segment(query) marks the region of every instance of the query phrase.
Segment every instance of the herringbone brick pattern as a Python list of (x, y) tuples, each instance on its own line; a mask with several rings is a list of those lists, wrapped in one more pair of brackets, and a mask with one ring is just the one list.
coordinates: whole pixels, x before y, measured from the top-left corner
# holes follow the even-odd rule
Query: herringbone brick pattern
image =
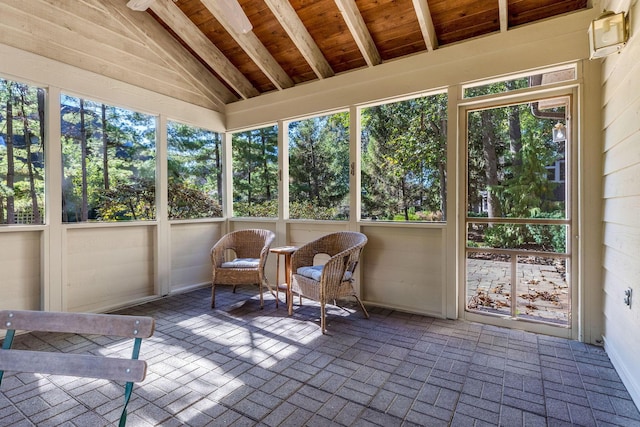
[[(239, 289), (235, 295), (225, 286), (217, 292), (216, 310), (209, 309), (209, 289), (172, 296), (119, 312), (153, 316), (158, 324), (154, 336), (143, 343), (141, 357), (150, 363), (147, 380), (135, 386), (128, 417), (128, 426), (413, 426), (554, 426), (571, 425), (594, 426), (640, 426), (640, 414), (602, 348), (562, 339), (465, 322), (438, 319), (372, 307), (369, 321), (357, 310), (332, 307), (328, 310), (328, 335), (322, 336), (319, 326), (319, 307), (308, 301), (289, 318), (283, 305), (276, 311), (273, 299), (268, 293), (263, 311), (253, 288)], [(117, 424), (123, 401), (122, 384), (99, 380), (7, 373), (0, 388), (0, 426), (96, 426)], [(13, 347), (124, 354), (130, 351), (130, 342), (55, 334), (30, 334), (17, 337)]]

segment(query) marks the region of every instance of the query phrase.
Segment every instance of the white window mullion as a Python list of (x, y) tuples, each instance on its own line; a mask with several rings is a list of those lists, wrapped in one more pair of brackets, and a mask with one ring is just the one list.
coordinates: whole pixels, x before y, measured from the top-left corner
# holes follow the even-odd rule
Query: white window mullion
[(222, 204), (223, 212), (223, 216), (227, 221), (233, 217), (233, 167), (232, 142), (233, 134), (230, 132), (221, 133), (222, 139), (222, 161), (223, 185)]
[(361, 218), (361, 131), (360, 108), (352, 105), (349, 112), (350, 122), (350, 129), (349, 133), (350, 137), (350, 183), (349, 188), (350, 198), (349, 219), (350, 229), (353, 231), (358, 231), (358, 224)]
[(156, 121), (156, 213), (157, 226), (156, 235), (157, 240), (156, 251), (155, 273), (156, 280), (154, 286), (154, 291), (156, 295), (165, 295), (169, 293), (171, 288), (171, 227), (168, 217), (168, 164), (167, 119), (165, 115), (161, 114)]
[(42, 308), (46, 311), (66, 311), (65, 280), (66, 271), (63, 267), (65, 262), (66, 248), (62, 223), (62, 159), (61, 132), (60, 125), (61, 121), (60, 88), (54, 87), (49, 87), (45, 102), (45, 139), (44, 143), (46, 156), (45, 161), (45, 222), (46, 226), (43, 241), (43, 252), (42, 266), (43, 270), (42, 301)]

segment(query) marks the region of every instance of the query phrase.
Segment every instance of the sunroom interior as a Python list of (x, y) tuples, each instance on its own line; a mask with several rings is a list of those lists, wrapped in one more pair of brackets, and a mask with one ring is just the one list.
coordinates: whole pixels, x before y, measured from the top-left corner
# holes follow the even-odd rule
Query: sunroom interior
[[(2, 200), (0, 308), (76, 312), (105, 312), (211, 286), (210, 248), (227, 232), (249, 228), (271, 229), (277, 236), (273, 246), (298, 246), (335, 231), (359, 231), (369, 238), (357, 271), (356, 288), (364, 304), (445, 319), (460, 319), (557, 336), (603, 347), (636, 404), (640, 406), (640, 367), (634, 356), (640, 349), (640, 312), (632, 297), (640, 291), (636, 278), (640, 276), (640, 122), (639, 43), (637, 39), (640, 6), (633, 0), (529, 2), (552, 11), (532, 23), (512, 11), (528, 2), (494, 0), (495, 20), (464, 1), (291, 1), (283, 11), (271, 0), (238, 0), (254, 28), (246, 32), (228, 26), (213, 0), (154, 0), (140, 11), (127, 7), (127, 0), (83, 0), (75, 2), (0, 0), (0, 80), (41, 90), (42, 179), (41, 218), (23, 223), (7, 219), (5, 176)], [(511, 107), (535, 105), (562, 115), (544, 117), (547, 136), (562, 128), (562, 153), (545, 169), (545, 180), (563, 183), (561, 216), (511, 219), (490, 214), (491, 197), (479, 190), (472, 203), (473, 156), (472, 126), (482, 126), (483, 111), (508, 115)], [(81, 125), (76, 112), (84, 107), (98, 118), (100, 106), (130, 113), (140, 121), (129, 126), (153, 139), (152, 154), (145, 154), (156, 196), (144, 208), (153, 211), (151, 217), (114, 220), (104, 212), (91, 218), (91, 206), (70, 207), (68, 188), (83, 177), (71, 177), (65, 160), (74, 155), (65, 143)], [(418, 100), (432, 106), (439, 99), (441, 151), (435, 155), (441, 178), (429, 180), (436, 205), (422, 216), (378, 217), (371, 195), (374, 188), (366, 169), (382, 161), (366, 151), (363, 140), (375, 136), (373, 109)], [(340, 132), (331, 128), (332, 150), (340, 146), (342, 182), (348, 190), (339, 201), (339, 208), (318, 219), (319, 206), (301, 207), (295, 187), (295, 170), (306, 168), (293, 155), (303, 137), (302, 126), (319, 118), (340, 122)], [(212, 174), (219, 209), (205, 217), (182, 217), (172, 210), (172, 163), (186, 162), (179, 152), (179, 129), (198, 130), (216, 140), (219, 158), (209, 157), (194, 174)], [(481, 269), (487, 253), (505, 264), (506, 283), (515, 283), (530, 254), (560, 268), (562, 283), (548, 316), (533, 304), (509, 302), (469, 288), (472, 270), (479, 265), (479, 281), (494, 272)], [(250, 139), (263, 132), (272, 138), (273, 201), (268, 212), (246, 208), (239, 189), (242, 137)], [(511, 225), (563, 231), (563, 247), (516, 253), (509, 247), (475, 245), (468, 235)], [(367, 25), (357, 25), (385, 12), (388, 19), (408, 9), (420, 40), (394, 54), (377, 38), (358, 36)], [(604, 10), (626, 13), (629, 37), (624, 47), (603, 58), (591, 58), (587, 29)], [(351, 38), (349, 48), (329, 47), (301, 30), (294, 15), (309, 16), (314, 4), (316, 16), (341, 20), (340, 31)], [(446, 8), (479, 27), (487, 20), (496, 26), (442, 38), (435, 31), (445, 31), (448, 23), (436, 21)], [(210, 33), (186, 31), (205, 26), (203, 7), (220, 23)], [(7, 128), (1, 130), (0, 168), (6, 169)], [(265, 270), (269, 281), (276, 282), (276, 257), (270, 256)], [(261, 22), (266, 15), (281, 20), (277, 32)], [(292, 50), (306, 63), (302, 70), (286, 54)], [(508, 88), (500, 92), (482, 92), (483, 88), (502, 85)], [(480, 215), (470, 215), (472, 204)]]

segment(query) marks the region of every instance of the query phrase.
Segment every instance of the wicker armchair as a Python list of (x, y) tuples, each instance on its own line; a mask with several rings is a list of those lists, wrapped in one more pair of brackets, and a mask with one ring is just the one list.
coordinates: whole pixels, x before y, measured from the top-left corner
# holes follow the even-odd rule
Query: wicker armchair
[[(348, 297), (355, 297), (366, 317), (370, 318), (368, 312), (357, 295), (353, 286), (354, 274), (361, 252), (367, 241), (367, 237), (363, 233), (353, 232), (336, 232), (325, 236), (301, 246), (292, 256), (292, 268), (291, 289), (301, 297), (305, 297), (319, 302), (321, 309), (321, 324), (322, 334), (326, 333), (325, 303)], [(323, 265), (314, 265), (314, 260), (317, 254), (326, 254), (331, 258)]]
[[(211, 307), (215, 308), (215, 290), (217, 285), (233, 285), (233, 293), (237, 285), (255, 284), (259, 286), (260, 292), (260, 305), (262, 309), (264, 303), (262, 289), (265, 284), (269, 289), (269, 284), (264, 275), (264, 269), (270, 246), (276, 236), (272, 231), (259, 229), (247, 229), (232, 232), (223, 236), (211, 249), (212, 273), (212, 288)], [(235, 255), (235, 259), (227, 260), (230, 253)]]

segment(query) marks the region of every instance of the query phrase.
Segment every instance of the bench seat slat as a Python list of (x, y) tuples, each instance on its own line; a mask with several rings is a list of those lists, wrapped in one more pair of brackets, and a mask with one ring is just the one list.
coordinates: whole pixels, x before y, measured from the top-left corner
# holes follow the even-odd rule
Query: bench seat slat
[(106, 314), (33, 311), (11, 310), (0, 310), (0, 329), (11, 329), (29, 331), (56, 332), (82, 334), (91, 334), (135, 338), (148, 338), (152, 336), (154, 331), (154, 319), (150, 317)]
[(117, 381), (134, 382), (143, 381), (146, 375), (147, 363), (141, 360), (113, 358), (81, 354), (57, 353), (22, 350), (0, 350), (0, 371), (36, 373), (106, 379)]

